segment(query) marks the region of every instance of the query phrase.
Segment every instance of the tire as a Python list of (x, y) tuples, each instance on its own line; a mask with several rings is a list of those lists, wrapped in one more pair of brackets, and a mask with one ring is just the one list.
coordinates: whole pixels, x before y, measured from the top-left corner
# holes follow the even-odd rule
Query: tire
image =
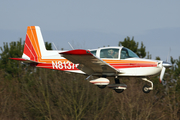
[(121, 93), (125, 90), (123, 89), (113, 89), (116, 91), (114, 92)]
[(107, 85), (97, 85), (100, 89), (104, 89)]
[(148, 93), (152, 90), (147, 89), (150, 87), (148, 85), (144, 85), (142, 89), (144, 93)]

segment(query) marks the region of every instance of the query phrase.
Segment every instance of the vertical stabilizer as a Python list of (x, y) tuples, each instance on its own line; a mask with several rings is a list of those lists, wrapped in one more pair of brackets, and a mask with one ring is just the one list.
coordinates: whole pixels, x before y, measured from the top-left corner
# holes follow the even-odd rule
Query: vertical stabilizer
[(43, 38), (41, 32), (40, 28), (37, 26), (28, 26), (27, 29), (26, 37), (25, 41), (23, 54), (22, 57), (24, 59), (26, 59), (34, 61), (39, 62), (42, 56), (46, 54), (47, 50), (46, 50)]

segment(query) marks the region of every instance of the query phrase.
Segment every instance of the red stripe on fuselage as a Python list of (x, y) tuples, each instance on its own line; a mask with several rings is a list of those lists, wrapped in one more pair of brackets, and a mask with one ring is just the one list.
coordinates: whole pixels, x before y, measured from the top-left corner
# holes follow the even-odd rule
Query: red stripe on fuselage
[(112, 66), (117, 69), (126, 68), (132, 68), (145, 67), (157, 67), (157, 64), (144, 64), (136, 63), (138, 64), (134, 63), (126, 63), (120, 64), (122, 63), (118, 64), (109, 64)]

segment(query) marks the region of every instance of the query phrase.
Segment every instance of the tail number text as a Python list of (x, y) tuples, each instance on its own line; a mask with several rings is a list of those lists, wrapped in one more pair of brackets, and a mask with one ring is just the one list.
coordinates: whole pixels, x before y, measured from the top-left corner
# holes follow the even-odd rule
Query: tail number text
[(68, 61), (62, 61), (64, 62), (60, 61), (52, 61), (52, 65), (53, 69), (75, 69), (73, 68), (77, 67), (78, 64), (74, 64)]

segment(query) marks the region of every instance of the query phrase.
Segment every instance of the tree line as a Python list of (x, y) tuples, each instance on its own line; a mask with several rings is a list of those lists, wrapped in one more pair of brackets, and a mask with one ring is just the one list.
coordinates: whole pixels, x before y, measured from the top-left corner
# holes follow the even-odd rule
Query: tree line
[[(170, 61), (173, 65), (172, 68), (166, 70), (166, 73), (164, 77), (165, 81), (163, 85), (159, 83), (159, 75), (149, 77), (149, 79), (153, 81), (155, 89), (148, 94), (143, 93), (141, 89), (147, 83), (141, 80), (141, 78), (121, 78), (119, 79), (129, 87), (123, 93), (119, 94), (108, 88), (100, 89), (98, 87), (91, 84), (85, 80), (86, 76), (78, 74), (40, 68), (35, 68), (17, 61), (10, 60), (11, 57), (22, 57), (24, 41), (21, 40), (9, 43), (5, 43), (0, 48), (1, 52), (0, 57), (0, 119), (5, 120), (21, 120), (25, 119), (32, 120), (95, 120), (108, 120), (180, 120), (180, 114), (180, 59), (174, 59), (171, 57)], [(141, 58), (151, 58), (151, 56), (142, 42), (139, 48), (139, 43), (134, 40), (134, 37), (128, 37), (123, 40), (125, 41), (120, 41), (118, 45), (124, 46), (132, 50)], [(45, 44), (47, 49), (52, 49), (51, 43), (46, 42)], [(114, 83), (114, 78), (109, 78), (111, 83)], [(161, 59), (158, 56), (157, 59)]]

